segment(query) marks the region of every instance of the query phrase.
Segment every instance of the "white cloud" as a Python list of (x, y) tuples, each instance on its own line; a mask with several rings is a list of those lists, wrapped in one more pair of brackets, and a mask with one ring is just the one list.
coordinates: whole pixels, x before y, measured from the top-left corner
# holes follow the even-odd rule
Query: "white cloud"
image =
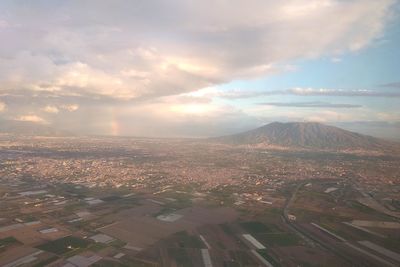
[(393, 0), (357, 0), (351, 1), (327, 0), (275, 1), (271, 0), (231, 1), (216, 1), (208, 0), (198, 1), (172, 0), (167, 3), (156, 1), (136, 2), (116, 1), (111, 8), (107, 1), (87, 1), (90, 13), (83, 12), (81, 1), (71, 1), (61, 7), (54, 5), (45, 6), (33, 3), (26, 8), (34, 10), (33, 15), (19, 16), (23, 9), (17, 4), (0, 4), (0, 8), (8, 13), (7, 22), (0, 25), (18, 25), (9, 30), (0, 32), (0, 38), (8, 42), (2, 43), (0, 62), (0, 81), (4, 88), (27, 88), (53, 91), (63, 95), (97, 95), (119, 98), (149, 97), (184, 93), (237, 79), (246, 79), (286, 70), (285, 65), (295, 59), (330, 55), (336, 57), (342, 52), (362, 49), (381, 35)]
[(348, 114), (346, 112), (345, 114), (338, 112), (332, 111), (326, 110), (328, 111), (324, 111), (309, 115), (304, 117), (304, 120), (309, 121), (325, 123), (331, 121), (345, 121), (350, 119)]
[[(0, 82), (7, 108), (0, 108), (8, 118), (18, 117), (14, 114), (29, 114), (17, 118), (28, 121), (45, 122), (44, 118), (57, 126), (86, 131), (90, 128), (97, 133), (148, 134), (154, 136), (169, 130), (168, 135), (173, 135), (180, 131), (202, 131), (195, 123), (206, 128), (202, 134), (211, 133), (215, 129), (234, 127), (241, 124), (240, 119), (251, 121), (260, 115), (249, 110), (249, 106), (229, 106), (229, 98), (257, 97), (271, 95), (318, 96), (388, 96), (399, 97), (399, 93), (390, 93), (358, 90), (346, 91), (338, 89), (296, 88), (278, 92), (233, 92), (230, 96), (218, 90), (218, 85), (236, 80), (257, 78), (280, 72), (293, 71), (296, 67), (292, 65), (297, 60), (319, 57), (338, 59), (345, 53), (363, 49), (380, 38), (385, 25), (390, 17), (393, 0), (354, 0), (350, 1), (334, 0), (248, 0), (217, 1), (213, 0), (123, 1), (90, 0), (86, 1), (73, 0), (60, 5), (56, 5), (33, 1), (26, 5), (19, 5), (10, 1), (0, 1), (0, 10), (7, 14), (7, 21), (0, 19), (0, 40), (8, 40), (0, 44)], [(342, 113), (318, 114), (280, 113), (272, 107), (252, 107), (253, 111), (267, 111), (264, 115), (289, 118), (326, 118), (337, 120), (338, 116), (347, 120)], [(33, 110), (41, 110), (43, 118), (29, 113)], [(57, 117), (46, 113), (58, 113)]]
[(44, 111), (48, 113), (52, 113), (56, 114), (60, 111), (59, 110), (56, 106), (47, 105), (49, 106), (44, 107), (43, 110)]
[(59, 107), (52, 105), (48, 105), (42, 109), (44, 111), (48, 113), (51, 113), (56, 114), (60, 112), (60, 109), (63, 110), (70, 112), (73, 112), (78, 110), (79, 109), (79, 105), (77, 104), (63, 104), (65, 105), (60, 105)]
[(7, 107), (5, 103), (4, 102), (0, 102), (0, 112), (1, 112), (5, 111)]
[(30, 114), (31, 115), (23, 115), (16, 118), (15, 120), (19, 121), (32, 122), (36, 123), (47, 124), (47, 121), (40, 117), (39, 116)]
[(221, 92), (208, 92), (209, 96), (231, 99), (258, 98), (256, 97), (279, 95), (283, 96), (287, 95), (302, 96), (322, 96), (326, 97), (333, 96), (361, 97), (377, 97), (396, 98), (400, 97), (400, 93), (392, 91), (384, 90), (386, 91), (371, 90), (361, 89), (351, 90), (324, 88), (307, 88), (295, 87), (295, 88), (284, 90), (273, 90), (253, 91), (242, 89), (239, 90), (237, 89)]
[[(336, 122), (368, 121), (382, 121), (383, 116), (386, 119), (385, 115), (377, 113), (372, 109), (364, 107), (360, 108), (354, 109), (350, 112), (340, 110), (320, 109), (322, 110), (315, 109), (303, 110), (300, 112), (294, 109), (270, 108), (264, 108), (264, 106), (260, 106), (250, 112), (249, 111), (249, 115), (262, 117), (269, 121), (273, 120), (292, 121), (312, 121), (325, 123)], [(393, 119), (396, 117), (398, 122), (399, 117), (397, 113), (397, 116), (390, 117)]]
[(70, 112), (73, 112), (78, 110), (79, 109), (79, 105), (75, 104), (71, 104), (69, 105), (62, 105), (61, 108)]
[[(354, 90), (335, 89), (323, 88), (301, 88), (297, 87), (297, 88), (290, 89), (286, 91), (281, 91), (282, 94), (290, 94), (302, 96), (348, 96), (369, 97), (400, 97), (400, 93), (396, 92), (371, 90), (362, 89)], [(277, 93), (279, 92), (274, 92)]]
[(165, 137), (204, 137), (212, 135), (225, 134), (242, 131), (250, 128), (254, 126), (254, 118), (248, 116), (241, 111), (230, 106), (225, 106), (210, 104), (206, 105), (189, 103), (185, 104), (179, 103), (156, 102), (122, 107), (110, 113), (104, 112), (99, 112), (98, 116), (102, 116), (101, 124), (97, 125), (99, 131), (114, 135), (124, 135), (147, 136), (156, 137), (161, 135)]
[(342, 62), (342, 58), (338, 57), (332, 57), (331, 60), (331, 62), (335, 63), (339, 63)]

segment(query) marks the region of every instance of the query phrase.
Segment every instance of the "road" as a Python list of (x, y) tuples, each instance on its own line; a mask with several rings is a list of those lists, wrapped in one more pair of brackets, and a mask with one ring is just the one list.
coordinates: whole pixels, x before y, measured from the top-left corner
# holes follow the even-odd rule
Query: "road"
[[(366, 259), (365, 254), (361, 252), (357, 247), (353, 245), (348, 242), (338, 242), (329, 238), (327, 238), (325, 233), (321, 233), (321, 235), (317, 235), (306, 229), (296, 222), (289, 219), (290, 209), (296, 198), (298, 192), (303, 186), (312, 181), (308, 180), (307, 181), (303, 181), (298, 184), (292, 193), (292, 194), (286, 201), (283, 211), (282, 217), (288, 228), (289, 228), (296, 233), (306, 241), (310, 245), (314, 247), (317, 246), (324, 248), (342, 259), (350, 265), (348, 266), (382, 266), (382, 263), (386, 260), (380, 259), (378, 261), (376, 255), (369, 255), (370, 260)], [(385, 265), (391, 266), (390, 263)]]

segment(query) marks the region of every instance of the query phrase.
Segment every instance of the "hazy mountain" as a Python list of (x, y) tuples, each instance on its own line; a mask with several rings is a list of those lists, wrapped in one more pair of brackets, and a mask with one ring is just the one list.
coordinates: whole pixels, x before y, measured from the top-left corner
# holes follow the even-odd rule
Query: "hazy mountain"
[(4, 120), (0, 120), (0, 133), (5, 134), (17, 135), (40, 136), (68, 136), (72, 134), (67, 131), (59, 130), (54, 128), (50, 126), (33, 122), (22, 121)]
[(219, 137), (212, 139), (215, 141), (232, 144), (245, 145), (252, 145), (261, 144), (284, 147), (311, 148), (319, 149), (342, 150), (346, 149), (353, 150), (359, 149), (364, 150), (385, 150), (400, 146), (400, 144), (349, 131), (336, 127), (325, 125), (320, 123), (306, 122), (294, 122), (286, 123), (274, 122), (259, 128), (245, 132), (233, 135)]

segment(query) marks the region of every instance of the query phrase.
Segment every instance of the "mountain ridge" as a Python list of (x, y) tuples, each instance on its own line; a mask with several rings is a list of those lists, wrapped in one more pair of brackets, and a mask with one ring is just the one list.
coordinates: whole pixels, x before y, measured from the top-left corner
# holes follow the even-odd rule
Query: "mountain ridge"
[(211, 140), (223, 143), (242, 145), (258, 145), (262, 144), (267, 145), (294, 148), (324, 149), (335, 150), (344, 150), (348, 149), (353, 150), (389, 150), (395, 147), (400, 147), (400, 144), (382, 139), (345, 130), (338, 127), (323, 124), (316, 122), (273, 122), (258, 128), (236, 134), (212, 138)]

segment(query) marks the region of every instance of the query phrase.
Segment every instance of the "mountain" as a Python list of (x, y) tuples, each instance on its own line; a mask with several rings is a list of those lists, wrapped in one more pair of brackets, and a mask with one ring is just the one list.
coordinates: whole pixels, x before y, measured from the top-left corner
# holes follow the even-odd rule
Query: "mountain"
[(54, 128), (50, 126), (33, 122), (22, 121), (6, 120), (0, 120), (0, 133), (3, 134), (17, 135), (34, 136), (68, 136), (72, 134), (67, 131), (59, 130)]
[(274, 122), (259, 128), (245, 132), (233, 135), (219, 137), (211, 139), (214, 141), (231, 144), (244, 145), (263, 145), (296, 148), (339, 150), (386, 150), (395, 147), (400, 147), (400, 144), (368, 136), (345, 130), (340, 128), (312, 122), (292, 122), (286, 123)]

